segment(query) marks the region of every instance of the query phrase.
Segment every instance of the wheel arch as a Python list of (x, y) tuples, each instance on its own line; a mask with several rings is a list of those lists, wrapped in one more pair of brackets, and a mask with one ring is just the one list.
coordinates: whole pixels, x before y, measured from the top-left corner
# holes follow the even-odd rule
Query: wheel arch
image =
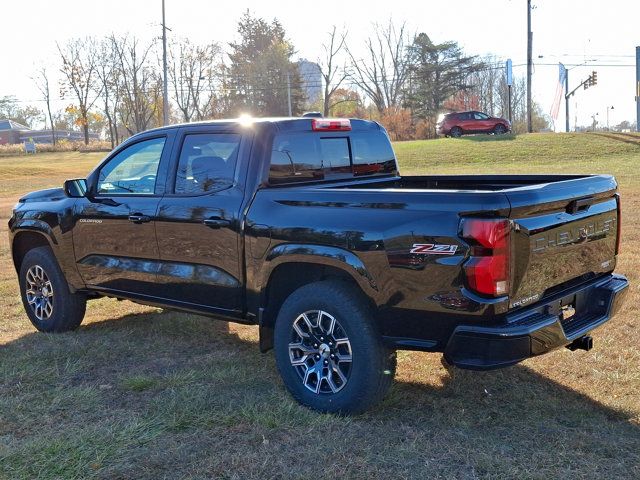
[(16, 231), (13, 237), (11, 247), (13, 261), (16, 272), (19, 272), (23, 260), (27, 252), (35, 248), (42, 247), (48, 247), (53, 250), (53, 242), (50, 236), (41, 230), (39, 229), (24, 229)]
[(275, 247), (266, 258), (268, 267), (264, 272), (260, 297), (259, 323), (260, 327), (260, 349), (264, 352), (273, 347), (273, 327), (280, 308), (289, 295), (302, 286), (321, 280), (332, 279), (343, 282), (353, 288), (374, 306), (379, 303), (379, 295), (378, 286), (360, 258), (350, 251), (336, 247), (288, 244)]

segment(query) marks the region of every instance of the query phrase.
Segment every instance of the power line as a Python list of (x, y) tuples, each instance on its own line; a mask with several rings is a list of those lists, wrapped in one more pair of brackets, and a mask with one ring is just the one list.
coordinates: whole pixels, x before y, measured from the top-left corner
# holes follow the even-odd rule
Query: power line
[[(255, 77), (238, 74), (217, 75), (216, 80), (229, 80), (232, 86), (213, 88), (209, 87), (199, 89), (200, 93), (207, 93), (237, 91), (241, 83), (255, 80)], [(262, 79), (283, 82), (279, 84), (272, 84), (264, 83), (258, 86), (250, 86), (250, 90), (254, 92), (271, 91), (286, 91), (287, 87), (285, 83), (286, 74), (282, 74), (281, 78), (269, 77)], [(591, 67), (614, 68), (618, 67), (629, 68), (635, 68), (636, 64), (627, 64), (593, 63), (589, 62), (586, 66), (584, 63), (578, 64), (564, 63), (567, 68), (583, 66)], [(374, 87), (376, 83), (369, 81), (344, 80), (340, 85), (346, 88), (360, 89), (364, 86)], [(468, 75), (495, 70), (501, 70), (505, 68), (503, 64), (489, 65), (482, 68), (467, 67)], [(321, 88), (325, 85), (322, 80), (301, 80), (299, 84), (301, 88)], [(36, 103), (45, 103), (46, 99), (20, 99), (14, 98), (10, 102), (23, 104)], [(557, 67), (559, 63), (535, 62), (534, 67)], [(406, 81), (414, 81), (423, 78), (418, 75), (408, 75)], [(381, 82), (390, 81), (395, 77), (388, 76), (377, 79)], [(154, 89), (138, 91), (142, 94), (156, 93)], [(527, 67), (526, 63), (513, 64), (513, 68)], [(177, 88), (178, 93), (188, 93), (188, 88)], [(60, 102), (73, 100), (66, 97), (62, 97), (54, 101)], [(353, 78), (353, 73), (344, 68), (341, 73), (346, 73)]]

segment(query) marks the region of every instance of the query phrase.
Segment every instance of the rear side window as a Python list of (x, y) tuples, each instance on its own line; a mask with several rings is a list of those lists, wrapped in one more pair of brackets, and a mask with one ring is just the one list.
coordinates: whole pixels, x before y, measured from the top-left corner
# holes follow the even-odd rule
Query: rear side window
[(384, 132), (379, 131), (351, 131), (348, 136), (326, 136), (304, 132), (280, 134), (275, 137), (272, 150), (269, 180), (271, 184), (286, 183), (348, 177), (378, 173), (395, 173), (397, 170), (395, 158), (390, 142)]
[(226, 188), (233, 184), (237, 157), (240, 141), (240, 134), (190, 134), (185, 136), (180, 155), (176, 177), (175, 194), (196, 195), (216, 191)]

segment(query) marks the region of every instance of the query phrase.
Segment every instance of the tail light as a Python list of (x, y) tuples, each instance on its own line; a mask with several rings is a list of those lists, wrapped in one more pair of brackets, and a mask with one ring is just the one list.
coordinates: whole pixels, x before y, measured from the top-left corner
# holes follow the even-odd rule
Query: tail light
[(622, 226), (622, 213), (621, 208), (620, 195), (616, 193), (615, 199), (616, 197), (617, 215), (617, 220), (616, 224), (617, 228), (617, 232), (616, 245), (615, 254), (618, 255), (620, 251), (621, 240)]
[(467, 279), (468, 286), (477, 293), (494, 296), (506, 295), (509, 290), (510, 264), (510, 234), (511, 226), (508, 219), (485, 219), (467, 218), (462, 220), (461, 229), (461, 236), (471, 245), (471, 258), (465, 263), (464, 268)]
[(351, 124), (349, 119), (338, 119), (312, 118), (312, 131), (351, 131)]

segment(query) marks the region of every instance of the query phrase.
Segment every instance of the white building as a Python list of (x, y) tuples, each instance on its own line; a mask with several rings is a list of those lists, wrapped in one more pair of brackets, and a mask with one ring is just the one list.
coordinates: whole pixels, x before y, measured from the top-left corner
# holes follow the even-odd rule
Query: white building
[(322, 99), (323, 84), (320, 66), (316, 62), (311, 62), (305, 59), (300, 59), (298, 62), (298, 67), (303, 90), (304, 90), (306, 95), (307, 105), (311, 105)]

